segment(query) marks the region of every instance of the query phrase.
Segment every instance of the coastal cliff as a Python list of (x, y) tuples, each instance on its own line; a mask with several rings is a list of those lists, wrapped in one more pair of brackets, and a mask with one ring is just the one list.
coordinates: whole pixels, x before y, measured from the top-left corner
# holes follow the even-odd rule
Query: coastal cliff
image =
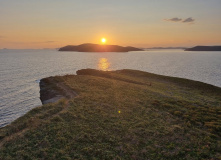
[(77, 70), (77, 75), (71, 75), (50, 77), (42, 79), (40, 83), (40, 99), (44, 105), (36, 108), (6, 127), (0, 129), (0, 159), (112, 159), (218, 159), (220, 156), (221, 132), (221, 123), (220, 119), (221, 107), (221, 100), (220, 98), (221, 88), (200, 82), (179, 78), (158, 75), (140, 71), (130, 70), (107, 71), (107, 72), (90, 69)]
[(85, 52), (122, 52), (139, 51), (143, 51), (143, 50), (138, 48), (132, 47), (124, 47), (116, 45), (105, 45), (93, 44), (87, 43), (89, 44), (83, 44), (76, 46), (70, 45), (60, 48), (59, 51), (68, 51)]
[(56, 102), (62, 99), (67, 98), (69, 99), (74, 97), (78, 95), (77, 94), (75, 91), (69, 89), (65, 84), (54, 79), (54, 77), (48, 77), (50, 78), (45, 78), (40, 80), (39, 87), (40, 85), (40, 99), (42, 103), (42, 104), (46, 104)]

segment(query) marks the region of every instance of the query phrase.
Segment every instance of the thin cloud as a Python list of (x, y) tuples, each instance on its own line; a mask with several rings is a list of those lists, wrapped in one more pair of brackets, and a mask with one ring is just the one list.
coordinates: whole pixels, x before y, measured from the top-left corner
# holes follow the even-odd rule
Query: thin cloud
[(6, 38), (4, 36), (0, 36), (0, 38)]
[(196, 20), (191, 17), (184, 19), (176, 17), (174, 18), (168, 19), (164, 19), (164, 21), (171, 22), (182, 23), (193, 24), (195, 21)]
[(184, 23), (192, 23), (196, 20), (191, 17), (188, 18), (182, 21)]
[(183, 20), (180, 18), (175, 17), (175, 18), (168, 19), (164, 19), (164, 21), (175, 22), (179, 22)]

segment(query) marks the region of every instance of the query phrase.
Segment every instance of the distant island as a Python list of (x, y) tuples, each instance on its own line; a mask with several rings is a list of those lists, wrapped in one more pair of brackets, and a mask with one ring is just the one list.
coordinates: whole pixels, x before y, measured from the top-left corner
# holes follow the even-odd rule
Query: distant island
[(138, 48), (127, 46), (129, 47), (124, 47), (116, 45), (106, 45), (92, 44), (88, 43), (86, 44), (82, 44), (77, 46), (71, 45), (66, 46), (59, 49), (59, 51), (68, 51), (85, 52), (121, 52), (138, 51), (143, 51), (143, 50)]
[(147, 49), (186, 49), (188, 47), (153, 47), (151, 48), (144, 48)]
[(189, 48), (185, 49), (185, 51), (221, 51), (221, 46), (195, 46), (197, 47)]

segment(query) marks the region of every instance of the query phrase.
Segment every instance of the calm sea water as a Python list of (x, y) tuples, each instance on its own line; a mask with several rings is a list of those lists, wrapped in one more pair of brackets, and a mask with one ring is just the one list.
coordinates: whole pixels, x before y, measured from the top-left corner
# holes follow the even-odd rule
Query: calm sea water
[(23, 115), (35, 107), (41, 105), (41, 102), (39, 98), (39, 79), (50, 76), (70, 74), (75, 74), (77, 70), (81, 69), (90, 68), (105, 70), (132, 69), (140, 70), (154, 73), (164, 75), (185, 78), (204, 82), (221, 87), (221, 52), (185, 52), (181, 50), (156, 50), (140, 52), (118, 53), (89, 53), (67, 52), (59, 52), (55, 50), (0, 50), (0, 128), (10, 123), (14, 120)]

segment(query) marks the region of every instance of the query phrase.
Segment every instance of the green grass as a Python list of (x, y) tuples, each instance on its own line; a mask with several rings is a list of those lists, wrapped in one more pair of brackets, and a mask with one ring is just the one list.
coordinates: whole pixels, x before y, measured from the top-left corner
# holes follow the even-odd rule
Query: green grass
[(199, 82), (184, 79), (161, 76), (144, 72), (131, 70), (125, 70), (109, 72), (103, 72), (89, 69), (79, 71), (77, 76), (73, 75), (50, 77), (43, 80), (51, 86), (51, 89), (56, 89), (56, 85), (49, 82), (60, 83), (79, 94), (73, 99), (63, 99), (57, 103), (44, 105), (36, 108), (6, 127), (0, 130), (0, 159), (94, 159), (166, 159), (170, 160), (189, 159), (221, 159), (221, 89), (217, 87)]

